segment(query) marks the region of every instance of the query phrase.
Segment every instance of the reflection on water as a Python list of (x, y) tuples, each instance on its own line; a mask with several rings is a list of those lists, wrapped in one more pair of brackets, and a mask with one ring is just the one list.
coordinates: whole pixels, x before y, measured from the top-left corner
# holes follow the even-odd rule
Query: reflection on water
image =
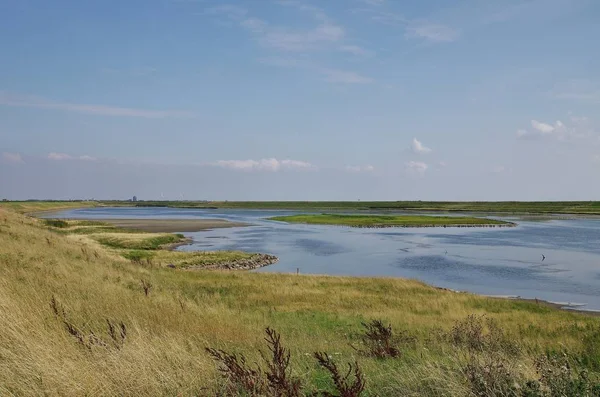
[[(479, 229), (475, 228), (377, 229), (362, 229), (309, 225), (291, 225), (265, 220), (272, 216), (299, 213), (294, 211), (225, 210), (201, 210), (150, 208), (96, 208), (63, 212), (60, 216), (76, 218), (208, 218), (247, 222), (255, 225), (243, 228), (219, 229), (196, 233), (184, 233), (194, 239), (194, 243), (180, 250), (239, 250), (269, 253), (279, 256), (280, 260), (277, 264), (257, 270), (261, 272), (295, 272), (297, 268), (303, 273), (367, 276), (392, 276), (414, 278), (442, 287), (485, 294), (533, 297), (554, 301), (587, 303), (587, 308), (600, 310), (600, 219), (549, 220), (545, 221), (517, 220), (519, 226), (515, 228)], [(547, 257), (542, 263), (542, 254)]]

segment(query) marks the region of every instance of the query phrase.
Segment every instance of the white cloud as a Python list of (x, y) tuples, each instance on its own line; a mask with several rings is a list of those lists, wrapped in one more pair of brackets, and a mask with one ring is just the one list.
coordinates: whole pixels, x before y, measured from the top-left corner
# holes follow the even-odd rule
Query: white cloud
[(283, 168), (302, 169), (310, 170), (311, 169), (317, 168), (313, 165), (307, 162), (295, 160), (291, 160), (287, 159), (286, 160), (282, 160), (280, 163)]
[(413, 152), (419, 154), (424, 154), (428, 153), (432, 151), (433, 150), (423, 145), (420, 141), (415, 138), (413, 138), (411, 147)]
[(118, 107), (101, 105), (58, 102), (35, 96), (15, 94), (11, 94), (0, 91), (0, 105), (9, 106), (58, 110), (97, 115), (128, 117), (153, 118), (182, 117), (190, 117), (191, 113), (180, 111), (138, 109), (134, 108)]
[(73, 157), (67, 154), (53, 152), (48, 154), (47, 158), (50, 160), (60, 161), (65, 160), (71, 160), (72, 158)]
[(570, 116), (570, 125), (566, 125), (562, 120), (558, 120), (552, 124), (535, 120), (531, 120), (531, 124), (532, 130), (519, 129), (516, 134), (518, 139), (532, 139), (550, 137), (558, 140), (563, 141), (575, 138), (581, 138), (593, 135), (596, 133), (586, 117), (582, 117)]
[(267, 159), (253, 160), (252, 159), (246, 160), (220, 160), (213, 164), (215, 166), (236, 170), (245, 171), (267, 171), (274, 172), (287, 169), (288, 170), (316, 170), (317, 167), (307, 162), (296, 160), (287, 159), (283, 160), (278, 160), (274, 158), (265, 158)]
[(52, 152), (48, 154), (47, 159), (55, 161), (75, 160), (88, 161), (96, 161), (97, 159), (93, 157), (87, 155), (77, 156), (72, 156), (68, 154)]
[(499, 165), (492, 168), (492, 170), (493, 173), (502, 173), (506, 171), (506, 170), (505, 166)]
[(4, 163), (19, 164), (25, 163), (22, 157), (19, 153), (2, 152), (0, 158)]
[(362, 172), (373, 172), (375, 169), (375, 167), (371, 165), (349, 165), (344, 168), (349, 172), (359, 173)]
[[(536, 130), (542, 133), (543, 134), (547, 134), (551, 133), (556, 129), (553, 126), (536, 120), (531, 120), (531, 126)], [(556, 122), (562, 125), (563, 124), (559, 121)]]
[(422, 39), (426, 41), (435, 43), (438, 42), (452, 42), (459, 38), (459, 31), (446, 25), (439, 24), (420, 21), (416, 21), (409, 24), (406, 28), (405, 37), (410, 38)]
[(418, 175), (422, 175), (426, 172), (428, 168), (427, 164), (423, 162), (414, 161), (410, 161), (405, 164), (408, 172), (412, 174)]

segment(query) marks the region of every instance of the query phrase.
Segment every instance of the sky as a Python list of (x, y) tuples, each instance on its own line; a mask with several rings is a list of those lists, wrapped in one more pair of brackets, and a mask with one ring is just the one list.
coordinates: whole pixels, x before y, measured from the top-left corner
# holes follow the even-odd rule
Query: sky
[(255, 0), (0, 0), (0, 199), (125, 199), (136, 195), (139, 199), (232, 200), (600, 200), (600, 2), (595, 0)]

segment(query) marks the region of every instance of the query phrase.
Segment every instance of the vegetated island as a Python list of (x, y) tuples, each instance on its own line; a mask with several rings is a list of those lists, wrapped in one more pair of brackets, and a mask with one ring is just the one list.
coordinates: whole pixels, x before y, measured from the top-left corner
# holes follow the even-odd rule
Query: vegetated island
[(515, 223), (485, 218), (467, 217), (418, 216), (408, 215), (397, 216), (391, 215), (355, 215), (333, 214), (304, 214), (300, 215), (281, 216), (269, 218), (271, 220), (292, 223), (345, 226), (360, 228), (378, 228), (401, 227), (509, 227), (516, 226)]

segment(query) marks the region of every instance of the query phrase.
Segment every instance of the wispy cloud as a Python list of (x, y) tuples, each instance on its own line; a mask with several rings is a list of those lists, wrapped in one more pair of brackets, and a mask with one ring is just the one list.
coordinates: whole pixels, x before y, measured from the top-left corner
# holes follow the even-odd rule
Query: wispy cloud
[(359, 2), (372, 6), (381, 6), (385, 4), (386, 2), (386, 0), (358, 0)]
[(97, 115), (123, 117), (156, 118), (181, 117), (190, 117), (191, 113), (182, 111), (168, 110), (155, 110), (108, 106), (104, 105), (82, 104), (54, 101), (36, 96), (16, 94), (10, 94), (6, 92), (0, 92), (0, 105), (7, 106), (33, 108), (58, 110)]
[(72, 156), (68, 154), (62, 153), (52, 152), (47, 155), (47, 159), (49, 160), (58, 161), (73, 160), (90, 161), (96, 161), (97, 159), (93, 157), (87, 155), (77, 156)]
[(296, 68), (308, 70), (315, 72), (323, 76), (325, 81), (332, 83), (347, 84), (366, 84), (371, 83), (374, 81), (371, 77), (364, 76), (356, 72), (344, 70), (327, 68), (317, 65), (309, 61), (291, 58), (281, 57), (270, 57), (259, 60), (262, 63), (278, 67), (291, 68)]
[(411, 146), (411, 150), (415, 153), (420, 154), (426, 154), (431, 152), (433, 150), (428, 147), (424, 146), (420, 141), (415, 138), (413, 138)]
[(249, 16), (246, 9), (231, 5), (223, 5), (206, 9), (204, 14), (215, 15), (222, 15), (235, 22), (255, 36), (258, 42), (265, 46), (282, 51), (297, 52), (319, 49), (327, 45), (340, 42), (345, 36), (344, 28), (329, 19), (321, 9), (295, 1), (279, 0), (277, 4), (294, 7), (302, 11), (308, 11), (317, 22), (316, 26), (304, 29), (294, 29), (284, 26), (275, 26), (261, 19)]
[(457, 40), (460, 34), (458, 30), (446, 25), (424, 21), (416, 21), (410, 23), (406, 28), (405, 37), (419, 39), (434, 43), (451, 42)]
[(409, 173), (409, 174), (418, 175), (423, 175), (427, 170), (429, 168), (427, 164), (423, 162), (414, 161), (410, 161), (406, 163), (405, 164), (406, 168)]
[(342, 45), (338, 47), (339, 51), (357, 56), (364, 57), (370, 57), (374, 55), (374, 52), (366, 49), (362, 47), (355, 45)]
[(264, 158), (266, 159), (254, 160), (251, 159), (247, 160), (221, 160), (214, 163), (211, 165), (234, 170), (245, 171), (265, 171), (276, 172), (282, 170), (301, 170), (308, 171), (317, 169), (317, 167), (307, 162), (303, 161), (287, 159), (283, 160), (279, 160), (275, 158)]
[[(259, 44), (276, 51), (280, 55), (259, 60), (264, 63), (282, 67), (300, 68), (313, 71), (323, 76), (325, 81), (332, 83), (351, 84), (363, 84), (373, 82), (372, 78), (363, 76), (357, 72), (318, 65), (315, 61), (310, 59), (310, 54), (326, 50), (335, 50), (352, 54), (358, 56), (369, 56), (373, 53), (356, 45), (345, 44), (345, 29), (328, 17), (322, 9), (297, 0), (278, 0), (274, 2), (281, 6), (290, 7), (310, 16), (310, 25), (304, 28), (275, 25), (267, 21), (251, 16), (246, 9), (235, 6), (223, 5), (207, 9), (204, 14), (224, 16), (250, 33)], [(289, 53), (297, 53), (302, 54), (303, 60), (285, 58)]]
[(319, 72), (325, 75), (325, 80), (332, 83), (355, 84), (365, 84), (373, 82), (373, 78), (363, 76), (355, 72), (335, 69), (320, 68)]
[(373, 172), (375, 169), (375, 167), (371, 165), (348, 165), (345, 167), (346, 171), (355, 173), (368, 172)]
[(556, 84), (550, 92), (550, 96), (555, 99), (583, 101), (584, 102), (600, 103), (600, 84), (599, 84), (587, 79), (573, 79), (568, 81)]
[(1, 159), (3, 163), (16, 164), (20, 164), (24, 163), (24, 161), (21, 155), (22, 154), (16, 153), (6, 152), (2, 152), (0, 156), (0, 160)]
[(439, 22), (426, 19), (414, 19), (408, 18), (403, 15), (398, 13), (377, 8), (354, 9), (353, 13), (366, 15), (370, 20), (377, 23), (394, 27), (395, 26), (404, 29), (404, 36), (408, 39), (414, 39), (432, 43), (438, 43), (451, 42), (457, 40), (460, 35), (460, 31), (446, 23)]
[(247, 9), (236, 5), (230, 4), (224, 4), (216, 6), (207, 8), (204, 10), (204, 14), (209, 15), (222, 15), (227, 17), (231, 19), (239, 19), (245, 17), (248, 13)]

